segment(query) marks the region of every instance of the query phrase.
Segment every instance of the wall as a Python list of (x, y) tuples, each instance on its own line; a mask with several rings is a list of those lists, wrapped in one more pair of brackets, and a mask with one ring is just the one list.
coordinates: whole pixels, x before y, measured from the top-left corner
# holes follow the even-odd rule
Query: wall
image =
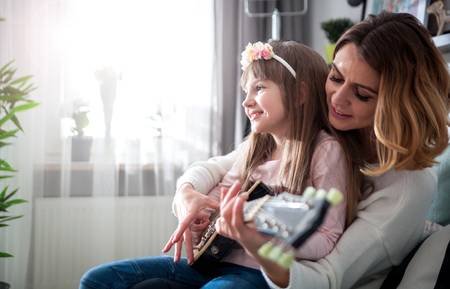
[[(154, 256), (161, 255), (161, 249), (176, 227), (177, 222), (171, 211), (172, 196), (140, 197), (100, 198), (38, 198), (34, 200), (35, 204), (33, 221), (34, 225), (34, 235), (32, 245), (33, 256), (29, 265), (32, 276), (32, 280), (29, 288), (38, 289), (71, 289), (78, 288), (79, 280), (84, 272), (95, 265), (119, 259), (147, 256)], [(12, 286), (17, 289), (21, 286)]]
[(321, 22), (334, 18), (341, 18), (345, 17), (349, 18), (355, 23), (360, 21), (362, 6), (352, 7), (348, 4), (346, 0), (309, 0), (309, 10), (307, 16), (309, 25), (306, 28), (306, 35), (307, 33), (306, 43), (322, 55), (324, 55), (324, 47), (328, 42), (322, 29), (321, 28)]
[[(362, 9), (362, 5), (355, 7), (351, 7), (346, 0), (309, 0), (309, 10), (307, 16), (308, 27), (306, 27), (306, 44), (310, 46), (322, 55), (324, 55), (324, 47), (328, 42), (322, 29), (320, 28), (321, 22), (334, 18), (340, 18), (345, 17), (349, 18), (355, 23), (360, 21)], [(450, 62), (450, 50), (448, 49), (444, 51), (444, 57), (449, 64)]]

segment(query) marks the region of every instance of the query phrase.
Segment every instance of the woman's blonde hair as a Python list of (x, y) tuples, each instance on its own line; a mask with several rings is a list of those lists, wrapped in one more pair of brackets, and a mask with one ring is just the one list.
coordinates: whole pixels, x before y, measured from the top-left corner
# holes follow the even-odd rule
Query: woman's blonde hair
[(368, 175), (379, 175), (393, 168), (398, 169), (416, 170), (432, 166), (435, 162), (435, 157), (441, 153), (448, 145), (448, 133), (447, 129), (450, 80), (446, 64), (440, 52), (433, 43), (431, 36), (424, 26), (413, 15), (402, 13), (390, 13), (384, 12), (377, 16), (372, 16), (349, 29), (339, 40), (336, 45), (335, 54), (344, 46), (351, 43), (357, 46), (359, 53), (370, 66), (380, 74), (380, 83), (374, 121), (374, 131), (378, 160), (378, 164), (374, 166), (362, 166), (362, 171)]

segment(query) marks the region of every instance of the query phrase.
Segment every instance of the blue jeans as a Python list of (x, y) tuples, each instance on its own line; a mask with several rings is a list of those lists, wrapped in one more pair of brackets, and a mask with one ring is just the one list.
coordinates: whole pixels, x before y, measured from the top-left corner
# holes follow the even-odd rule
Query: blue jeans
[(149, 257), (117, 261), (100, 265), (91, 269), (84, 274), (80, 281), (80, 285), (79, 289), (127, 289), (145, 280), (157, 278), (171, 280), (184, 285), (188, 288), (217, 289), (260, 289), (269, 288), (261, 272), (255, 269), (228, 263), (223, 263), (215, 268), (211, 268), (210, 272), (200, 273), (189, 265), (185, 258), (176, 263), (174, 262), (172, 257), (166, 256), (160, 257)]

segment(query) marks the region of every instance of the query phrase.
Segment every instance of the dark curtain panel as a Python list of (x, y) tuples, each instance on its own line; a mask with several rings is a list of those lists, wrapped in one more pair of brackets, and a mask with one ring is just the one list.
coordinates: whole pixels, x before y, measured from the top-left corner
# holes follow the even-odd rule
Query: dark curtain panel
[[(213, 94), (217, 102), (217, 112), (213, 116), (215, 121), (219, 124), (211, 136), (220, 140), (217, 154), (224, 154), (234, 149), (235, 145), (239, 144), (247, 133), (247, 121), (241, 106), (243, 95), (239, 81), (241, 73), (240, 62), (240, 53), (249, 42), (261, 41), (266, 42), (271, 38), (272, 17), (263, 18), (249, 17), (245, 12), (245, 0), (215, 0), (214, 14), (215, 18), (215, 84)], [(281, 17), (281, 32), (280, 39), (285, 40), (294, 40), (304, 43), (305, 39), (303, 31), (304, 23), (306, 23), (306, 15), (285, 17)], [(271, 13), (276, 6), (280, 12), (298, 11), (303, 9), (303, 1), (295, 0), (280, 0), (278, 1), (251, 1), (249, 7), (251, 12), (262, 13), (266, 12)]]

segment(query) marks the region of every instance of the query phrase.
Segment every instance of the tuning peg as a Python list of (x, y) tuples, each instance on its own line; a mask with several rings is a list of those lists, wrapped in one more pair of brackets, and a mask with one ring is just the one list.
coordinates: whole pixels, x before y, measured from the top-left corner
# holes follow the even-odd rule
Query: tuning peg
[(270, 251), (267, 256), (267, 259), (269, 259), (275, 262), (277, 262), (283, 253), (283, 251), (281, 247), (279, 246), (274, 246)]
[(274, 244), (270, 241), (269, 241), (264, 244), (258, 249), (258, 255), (267, 259), (270, 252), (274, 246)]
[(326, 197), (327, 201), (333, 206), (338, 204), (342, 202), (343, 198), (343, 194), (338, 190), (334, 188), (331, 188), (328, 193)]
[(306, 188), (303, 194), (303, 200), (304, 202), (308, 202), (309, 200), (313, 198), (316, 193), (316, 189), (310, 186)]
[(287, 252), (283, 253), (277, 261), (277, 264), (286, 269), (289, 269), (292, 264), (294, 260), (294, 255), (292, 251)]
[(327, 192), (325, 190), (321, 189), (320, 189), (316, 191), (315, 198), (316, 200), (320, 200), (325, 199), (325, 198), (327, 194)]

